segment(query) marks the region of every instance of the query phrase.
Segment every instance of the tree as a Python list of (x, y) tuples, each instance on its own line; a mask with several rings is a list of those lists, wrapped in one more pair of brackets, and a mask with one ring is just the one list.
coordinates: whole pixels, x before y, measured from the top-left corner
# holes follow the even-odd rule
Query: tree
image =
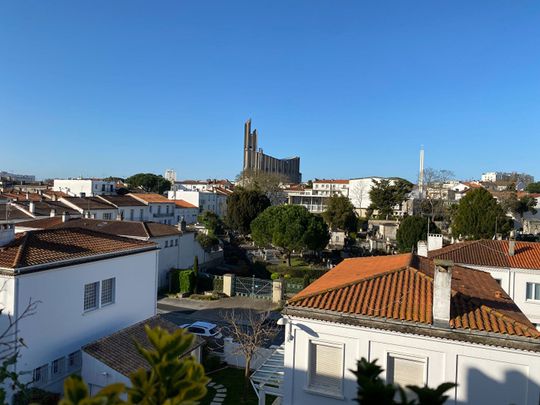
[(234, 309), (225, 313), (223, 317), (227, 325), (225, 328), (230, 336), (237, 345), (236, 353), (242, 354), (245, 358), (244, 381), (243, 399), (245, 400), (250, 383), (249, 379), (250, 375), (251, 362), (257, 357), (259, 349), (270, 342), (277, 335), (278, 331), (277, 327), (267, 321), (270, 312), (258, 312), (251, 310), (236, 313)]
[(199, 215), (197, 219), (199, 223), (203, 224), (208, 231), (209, 236), (215, 236), (224, 234), (224, 226), (223, 222), (219, 216), (213, 212), (209, 211), (205, 211), (200, 215)]
[(429, 215), (432, 221), (439, 219), (445, 219), (447, 215), (446, 203), (448, 199), (445, 195), (447, 191), (446, 184), (455, 177), (452, 171), (444, 169), (440, 169), (426, 168), (424, 171), (424, 180), (426, 188), (425, 198), (422, 202), (421, 207), (422, 213)]
[[(447, 382), (440, 384), (437, 388), (433, 389), (426, 386), (422, 387), (409, 385), (405, 387), (397, 385), (385, 383), (379, 375), (384, 371), (380, 366), (376, 364), (377, 359), (371, 362), (363, 358), (357, 362), (357, 371), (350, 370), (356, 375), (358, 385), (356, 401), (363, 405), (391, 405), (395, 404), (408, 405), (441, 405), (445, 403), (450, 396), (443, 394), (450, 389), (456, 387), (456, 384)], [(416, 395), (417, 398), (411, 399), (405, 388)], [(396, 400), (397, 394), (399, 394), (399, 401)]]
[(237, 176), (236, 181), (245, 189), (258, 191), (266, 195), (269, 199), (272, 205), (278, 205), (284, 203), (285, 197), (282, 189), (284, 184), (288, 182), (287, 178), (283, 175), (275, 173), (267, 173), (262, 171), (248, 170), (244, 170)]
[(373, 180), (374, 184), (369, 193), (371, 203), (368, 211), (372, 212), (377, 211), (379, 217), (381, 218), (388, 219), (393, 213), (395, 207), (402, 204), (406, 199), (408, 194), (412, 191), (413, 185), (409, 181), (399, 178), (394, 179), (389, 179)]
[(289, 267), (290, 265), (290, 259), (292, 251), (302, 251), (306, 249), (317, 250), (322, 250), (327, 244), (329, 240), (328, 228), (322, 218), (310, 213), (305, 207), (296, 205), (270, 206), (258, 216), (251, 224), (251, 234), (254, 241), (260, 246), (267, 246), (272, 245), (279, 248), (286, 254)]
[(439, 230), (429, 217), (415, 216), (407, 216), (401, 222), (397, 231), (397, 236), (396, 234), (398, 249), (402, 252), (410, 252), (413, 248), (417, 246), (418, 241), (423, 240), (427, 240), (428, 231), (434, 233), (438, 233)]
[(210, 251), (214, 247), (219, 245), (219, 239), (212, 234), (207, 235), (203, 233), (198, 233), (196, 237), (197, 242), (198, 242), (205, 251)]
[(505, 212), (511, 212), (513, 215), (518, 217), (522, 228), (523, 226), (523, 218), (525, 213), (529, 212), (533, 215), (537, 213), (536, 206), (536, 199), (532, 197), (528, 196), (524, 196), (518, 199), (517, 195), (514, 191), (505, 198), (501, 200), (501, 205)]
[(166, 191), (171, 189), (171, 182), (165, 179), (163, 176), (150, 173), (139, 173), (134, 175), (127, 178), (125, 182), (133, 189), (140, 189), (146, 192), (150, 192), (162, 194)]
[(473, 239), (491, 238), (497, 233), (507, 234), (511, 228), (510, 222), (501, 206), (495, 199), (490, 192), (483, 188), (479, 188), (470, 191), (461, 199), (455, 212), (452, 222), (452, 233), (457, 237), (461, 236), (466, 238)]
[(526, 188), (526, 192), (527, 191), (530, 193), (540, 193), (540, 182), (536, 182), (532, 183), (529, 183)]
[(245, 235), (250, 232), (250, 224), (258, 215), (271, 205), (268, 197), (263, 192), (255, 190), (247, 190), (242, 188), (238, 188), (228, 197), (227, 204), (227, 221), (229, 226), (234, 230), (236, 230)]
[[(191, 405), (206, 395), (206, 385), (210, 379), (205, 376), (204, 368), (191, 356), (183, 357), (192, 345), (194, 337), (183, 329), (178, 329), (172, 333), (159, 327), (152, 329), (145, 325), (147, 336), (153, 348), (147, 349), (137, 343), (137, 348), (142, 357), (148, 362), (151, 370), (139, 369), (130, 375), (131, 387), (127, 387), (121, 383), (112, 384), (103, 388), (95, 396), (90, 396), (88, 388), (79, 376), (69, 376), (64, 383), (64, 397), (58, 405), (91, 405), (142, 404), (153, 405), (166, 404)], [(121, 398), (123, 394), (127, 394), (127, 402)]]
[(335, 194), (327, 200), (327, 207), (324, 213), (322, 214), (324, 219), (331, 229), (339, 229), (348, 232), (352, 232), (357, 230), (357, 224), (358, 220), (354, 210), (354, 207), (349, 199), (342, 195)]

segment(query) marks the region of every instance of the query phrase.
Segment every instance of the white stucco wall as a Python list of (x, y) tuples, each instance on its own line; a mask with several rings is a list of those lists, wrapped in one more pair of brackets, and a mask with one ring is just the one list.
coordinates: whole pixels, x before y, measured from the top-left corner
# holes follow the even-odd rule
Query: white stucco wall
[(81, 377), (88, 385), (91, 395), (95, 395), (98, 391), (109, 384), (118, 383), (122, 383), (128, 386), (132, 386), (129, 378), (120, 373), (83, 351), (82, 354), (82, 364)]
[[(17, 365), (18, 371), (31, 371), (36, 368), (75, 351), (85, 344), (154, 315), (156, 310), (157, 250), (43, 271), (15, 277), (16, 307), (15, 311), (23, 311), (30, 299), (40, 301), (36, 314), (20, 322), (18, 335), (23, 338), (28, 348), (22, 349), (20, 359)], [(113, 304), (92, 311), (84, 312), (83, 302), (85, 284), (104, 280), (115, 277), (115, 299)], [(31, 373), (27, 378), (32, 379)]]
[(99, 180), (83, 179), (55, 179), (53, 183), (53, 191), (60, 191), (72, 196), (86, 196), (86, 197), (98, 195), (113, 194), (115, 193), (115, 182), (111, 182)]
[[(510, 349), (454, 341), (326, 322), (292, 318), (292, 331), (293, 339), (285, 341), (285, 355), (284, 404), (289, 405), (296, 404), (327, 405), (349, 403), (356, 395), (357, 384), (354, 376), (349, 370), (356, 369), (356, 361), (363, 357), (371, 361), (377, 358), (379, 365), (386, 369), (388, 354), (410, 356), (426, 361), (425, 381), (429, 386), (434, 387), (444, 382), (457, 382), (458, 388), (449, 392), (452, 404), (522, 404), (537, 405), (540, 394), (540, 354)], [(310, 392), (307, 387), (308, 382), (307, 377), (310, 341), (319, 341), (343, 345), (343, 384), (342, 397), (338, 398)], [(381, 376), (386, 379), (386, 370)]]

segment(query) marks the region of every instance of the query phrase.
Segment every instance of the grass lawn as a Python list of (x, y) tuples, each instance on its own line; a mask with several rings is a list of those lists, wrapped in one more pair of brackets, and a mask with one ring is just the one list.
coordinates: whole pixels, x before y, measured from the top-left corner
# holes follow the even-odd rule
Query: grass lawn
[[(239, 404), (250, 405), (258, 405), (258, 399), (250, 383), (247, 397), (245, 401), (242, 400), (243, 385), (244, 379), (244, 370), (236, 368), (229, 367), (225, 369), (211, 374), (207, 377), (211, 378), (211, 382), (218, 384), (222, 384), (227, 390), (227, 395), (223, 405), (235, 405)], [(208, 387), (208, 395), (201, 401), (201, 405), (209, 405), (211, 402), (216, 392), (213, 388)], [(267, 397), (267, 405), (271, 404), (274, 398)]]

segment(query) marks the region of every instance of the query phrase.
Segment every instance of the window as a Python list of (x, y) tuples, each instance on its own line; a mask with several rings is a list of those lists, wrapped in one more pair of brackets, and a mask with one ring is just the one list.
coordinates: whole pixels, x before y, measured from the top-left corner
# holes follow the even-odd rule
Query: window
[(98, 300), (99, 282), (93, 282), (95, 283), (86, 284), (84, 288), (84, 311), (89, 311), (98, 308)]
[(66, 358), (62, 357), (53, 361), (51, 365), (51, 377), (57, 377), (64, 374), (65, 370), (65, 359)]
[(80, 350), (68, 354), (68, 358), (67, 363), (68, 371), (72, 371), (77, 369), (80, 368), (82, 355)]
[(143, 209), (140, 209), (140, 215), (139, 213), (140, 220), (143, 220)]
[(540, 301), (540, 284), (538, 283), (527, 283), (526, 286), (526, 299), (529, 300), (536, 300)]
[(309, 356), (309, 373), (308, 388), (327, 393), (336, 395), (341, 395), (342, 391), (343, 365), (343, 346), (334, 344), (319, 342), (311, 342)]
[(405, 356), (388, 354), (387, 379), (389, 383), (397, 384), (404, 388), (408, 385), (424, 386), (426, 381), (425, 382), (426, 359)]
[(170, 242), (166, 241), (165, 242), (165, 248), (167, 248), (168, 247), (168, 243)]
[(169, 211), (169, 205), (167, 205), (166, 208), (166, 212), (168, 215)]
[(33, 381), (35, 385), (42, 385), (46, 383), (48, 379), (48, 364), (45, 364), (33, 370)]
[(130, 209), (130, 220), (134, 220), (134, 209)]
[(103, 219), (106, 220), (111, 220), (112, 218), (112, 214), (110, 213), (103, 213)]
[(114, 303), (115, 293), (115, 278), (110, 278), (102, 281), (101, 292), (101, 306), (109, 305), (113, 303)]
[(153, 206), (149, 205), (149, 212), (152, 213), (152, 207)]
[(178, 241), (176, 238), (175, 242), (175, 246), (178, 246)]
[(161, 214), (161, 207), (162, 206), (158, 205), (158, 209), (157, 214)]
[(105, 190), (105, 184), (102, 184), (101, 187), (101, 191), (104, 192)]

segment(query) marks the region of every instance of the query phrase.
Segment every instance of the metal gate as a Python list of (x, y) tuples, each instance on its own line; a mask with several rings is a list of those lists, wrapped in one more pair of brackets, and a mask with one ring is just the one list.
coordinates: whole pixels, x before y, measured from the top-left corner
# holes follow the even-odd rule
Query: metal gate
[(273, 285), (272, 280), (259, 279), (254, 277), (234, 277), (234, 287), (235, 295), (243, 296), (247, 296), (256, 298), (267, 299), (272, 299)]

